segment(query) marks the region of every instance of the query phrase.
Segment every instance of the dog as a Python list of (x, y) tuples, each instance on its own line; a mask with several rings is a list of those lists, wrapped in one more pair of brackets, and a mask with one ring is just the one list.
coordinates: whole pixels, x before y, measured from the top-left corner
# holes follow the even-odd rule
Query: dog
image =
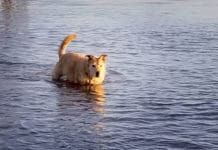
[(59, 61), (57, 62), (52, 74), (53, 81), (54, 80), (59, 80), (63, 77), (68, 81), (74, 83), (74, 84), (87, 85), (95, 85), (102, 84), (105, 78), (106, 73), (106, 69), (107, 55), (103, 54), (98, 57), (92, 55), (88, 55), (80, 53), (78, 53), (66, 52), (66, 49), (71, 42), (76, 39), (76, 34), (70, 34), (64, 39), (59, 48), (58, 53), (59, 57)]

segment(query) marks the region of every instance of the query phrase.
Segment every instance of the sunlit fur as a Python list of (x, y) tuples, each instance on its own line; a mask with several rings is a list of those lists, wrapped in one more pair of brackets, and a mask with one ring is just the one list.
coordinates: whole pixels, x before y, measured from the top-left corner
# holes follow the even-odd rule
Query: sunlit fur
[(91, 55), (87, 55), (79, 53), (69, 53), (71, 52), (66, 53), (66, 49), (70, 42), (76, 38), (76, 34), (71, 34), (65, 38), (60, 47), (58, 52), (59, 56), (59, 60), (56, 65), (53, 71), (53, 75), (52, 76), (54, 80), (57, 80), (63, 77), (64, 77), (69, 81), (76, 84), (83, 84), (81, 85), (90, 84), (102, 84), (105, 78), (106, 70), (106, 61), (107, 55), (101, 55), (98, 57)]

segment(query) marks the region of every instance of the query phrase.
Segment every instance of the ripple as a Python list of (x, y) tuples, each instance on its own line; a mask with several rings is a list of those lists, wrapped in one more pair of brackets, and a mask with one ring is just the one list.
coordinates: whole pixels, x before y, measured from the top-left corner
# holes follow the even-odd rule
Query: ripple
[[(217, 64), (218, 59), (217, 44), (218, 35), (217, 33), (218, 15), (210, 12), (216, 12), (218, 3), (214, 1), (164, 1), (159, 0), (142, 2), (138, 0), (134, 1), (98, 1), (94, 0), (77, 2), (68, 0), (54, 3), (50, 1), (34, 1), (30, 0), (22, 1), (15, 0), (11, 1), (2, 0), (0, 6), (0, 75), (0, 149), (30, 149), (34, 150), (43, 149), (143, 149), (217, 149), (218, 117), (217, 109), (218, 105), (217, 99), (218, 95), (217, 82), (218, 69)], [(53, 68), (58, 59), (57, 50), (63, 36), (75, 31), (78, 35), (78, 39), (69, 46), (75, 51), (94, 54), (107, 53), (109, 57), (107, 74), (105, 82), (102, 86), (78, 86), (63, 82), (52, 81), (51, 74)]]

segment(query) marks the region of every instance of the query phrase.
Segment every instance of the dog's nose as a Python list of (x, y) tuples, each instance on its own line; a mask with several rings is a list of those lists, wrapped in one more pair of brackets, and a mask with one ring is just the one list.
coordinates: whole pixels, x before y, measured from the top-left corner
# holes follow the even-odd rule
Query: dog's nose
[(99, 77), (100, 73), (98, 72), (96, 72), (96, 77)]

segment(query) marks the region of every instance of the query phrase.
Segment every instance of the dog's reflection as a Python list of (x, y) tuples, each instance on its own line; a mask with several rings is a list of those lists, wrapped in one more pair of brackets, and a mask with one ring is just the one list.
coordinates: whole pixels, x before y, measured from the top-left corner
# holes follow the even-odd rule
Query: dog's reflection
[[(83, 102), (86, 101), (89, 103), (92, 103), (92, 107), (94, 111), (100, 114), (104, 114), (104, 108), (106, 100), (105, 91), (104, 86), (102, 85), (85, 85), (87, 86), (76, 85), (65, 81), (63, 82), (59, 82), (57, 83), (58, 87), (63, 88), (65, 89), (62, 94), (64, 101), (71, 98), (68, 97), (71, 95), (69, 92), (72, 92), (72, 98), (73, 96), (75, 99), (75, 95), (73, 93), (78, 92), (76, 93), (80, 95), (79, 98), (79, 99), (83, 99)], [(74, 104), (75, 104), (76, 101), (75, 101), (71, 99)], [(72, 91), (73, 89), (73, 92)]]
[(93, 85), (91, 86), (85, 86), (81, 87), (82, 91), (86, 92), (88, 97), (89, 97), (90, 100), (95, 103), (94, 107), (93, 107), (95, 111), (102, 114), (104, 113), (105, 97), (105, 91), (103, 85)]

